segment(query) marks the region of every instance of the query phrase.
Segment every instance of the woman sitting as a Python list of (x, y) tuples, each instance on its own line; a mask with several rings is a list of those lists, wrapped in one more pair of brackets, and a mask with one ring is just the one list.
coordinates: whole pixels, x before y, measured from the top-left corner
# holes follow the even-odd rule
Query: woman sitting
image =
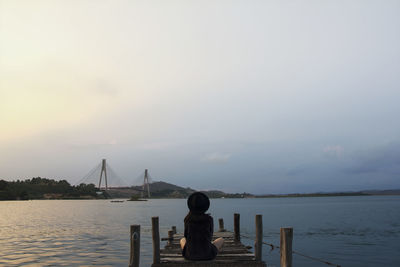
[(205, 214), (210, 205), (210, 200), (206, 195), (200, 192), (195, 192), (188, 197), (187, 204), (190, 211), (184, 219), (184, 237), (179, 241), (182, 249), (182, 255), (189, 260), (213, 260), (222, 247), (224, 242), (223, 238), (219, 238), (212, 242), (211, 242), (213, 234), (213, 219), (209, 214)]

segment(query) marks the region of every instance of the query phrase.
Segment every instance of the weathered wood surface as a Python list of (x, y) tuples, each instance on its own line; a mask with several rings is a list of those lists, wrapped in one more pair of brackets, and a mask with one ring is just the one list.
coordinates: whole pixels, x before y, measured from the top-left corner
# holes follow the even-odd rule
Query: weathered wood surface
[(183, 258), (181, 252), (179, 241), (183, 236), (182, 234), (175, 234), (165, 247), (160, 253), (160, 263), (154, 263), (151, 267), (237, 267), (241, 266), (252, 267), (266, 267), (265, 262), (256, 261), (254, 253), (251, 252), (249, 247), (247, 247), (240, 242), (234, 241), (234, 233), (226, 231), (224, 232), (214, 232), (213, 240), (220, 237), (224, 237), (224, 246), (215, 259), (210, 261), (190, 261)]
[(262, 215), (256, 215), (255, 219), (256, 237), (254, 248), (256, 261), (262, 261), (262, 240), (263, 232), (262, 219)]
[(130, 251), (130, 260), (129, 267), (139, 267), (140, 257), (140, 225), (131, 225), (130, 230), (130, 236), (131, 240), (130, 243), (131, 248)]
[(153, 262), (155, 263), (159, 263), (160, 261), (160, 245), (159, 226), (159, 218), (157, 217), (152, 217), (152, 230), (153, 248)]
[(293, 228), (280, 228), (280, 257), (281, 267), (292, 267), (292, 248), (293, 232)]

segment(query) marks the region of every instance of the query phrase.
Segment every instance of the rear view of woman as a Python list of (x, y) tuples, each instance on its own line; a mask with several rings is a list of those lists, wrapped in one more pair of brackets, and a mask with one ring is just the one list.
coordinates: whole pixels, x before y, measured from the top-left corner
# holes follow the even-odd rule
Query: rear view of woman
[(200, 192), (195, 192), (189, 196), (187, 203), (189, 210), (189, 212), (184, 220), (184, 237), (180, 241), (183, 256), (189, 260), (211, 260), (215, 258), (218, 252), (221, 249), (224, 242), (223, 238), (219, 238), (212, 242), (213, 230), (213, 219), (209, 214), (205, 214), (210, 205), (209, 198), (204, 194)]

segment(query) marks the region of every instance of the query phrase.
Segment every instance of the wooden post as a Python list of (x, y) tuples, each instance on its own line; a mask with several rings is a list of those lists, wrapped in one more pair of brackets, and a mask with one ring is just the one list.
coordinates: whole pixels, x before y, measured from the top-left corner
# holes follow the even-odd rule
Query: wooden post
[(234, 215), (234, 241), (239, 242), (240, 242), (240, 214), (236, 213)]
[(255, 227), (256, 231), (255, 246), (255, 260), (258, 261), (262, 261), (262, 248), (263, 230), (262, 219), (262, 215), (256, 215), (255, 218)]
[(177, 233), (177, 229), (176, 226), (172, 226), (172, 230), (175, 235)]
[(223, 218), (220, 218), (219, 221), (219, 230), (220, 232), (224, 232), (225, 231), (224, 227), (224, 223)]
[(131, 225), (130, 230), (130, 239), (131, 243), (130, 250), (130, 260), (129, 267), (139, 267), (140, 255), (140, 225)]
[(293, 228), (280, 228), (280, 257), (281, 267), (292, 267), (292, 246), (293, 232)]
[(157, 217), (152, 217), (152, 228), (153, 254), (153, 263), (155, 264), (160, 263), (160, 244), (159, 225), (159, 218)]
[(173, 230), (169, 230), (168, 233), (168, 245), (172, 245), (173, 238), (174, 234)]

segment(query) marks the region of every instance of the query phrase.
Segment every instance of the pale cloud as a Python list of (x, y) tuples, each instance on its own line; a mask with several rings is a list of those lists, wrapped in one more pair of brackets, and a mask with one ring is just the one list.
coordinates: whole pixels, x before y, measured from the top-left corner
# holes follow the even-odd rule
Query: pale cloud
[(109, 141), (108, 144), (111, 145), (116, 145), (117, 144), (117, 140), (115, 139), (113, 139)]
[(338, 145), (330, 145), (323, 148), (323, 153), (328, 156), (333, 157), (338, 157), (338, 158), (342, 156), (344, 151), (344, 148), (342, 146)]
[(202, 161), (212, 163), (216, 163), (221, 164), (219, 163), (224, 163), (228, 162), (231, 157), (231, 154), (229, 153), (221, 153), (215, 152), (205, 155), (202, 159)]
[(139, 145), (139, 149), (140, 148), (144, 150), (161, 150), (166, 149), (171, 147), (171, 143), (165, 142), (154, 142), (152, 143), (147, 143)]
[(98, 79), (95, 83), (94, 88), (93, 86), (93, 91), (98, 94), (107, 96), (114, 97), (118, 95), (118, 89), (115, 87), (109, 82), (103, 79)]
[(115, 139), (110, 139), (109, 141), (101, 142), (80, 141), (78, 142), (70, 142), (68, 146), (71, 148), (75, 148), (82, 149), (80, 148), (89, 149), (96, 149), (100, 147), (114, 146), (118, 144), (117, 140)]
[(379, 173), (384, 175), (389, 174), (398, 176), (400, 173), (400, 142), (394, 142), (380, 147), (372, 148), (360, 151), (353, 156), (355, 160), (352, 165), (345, 170), (347, 173), (358, 174)]

